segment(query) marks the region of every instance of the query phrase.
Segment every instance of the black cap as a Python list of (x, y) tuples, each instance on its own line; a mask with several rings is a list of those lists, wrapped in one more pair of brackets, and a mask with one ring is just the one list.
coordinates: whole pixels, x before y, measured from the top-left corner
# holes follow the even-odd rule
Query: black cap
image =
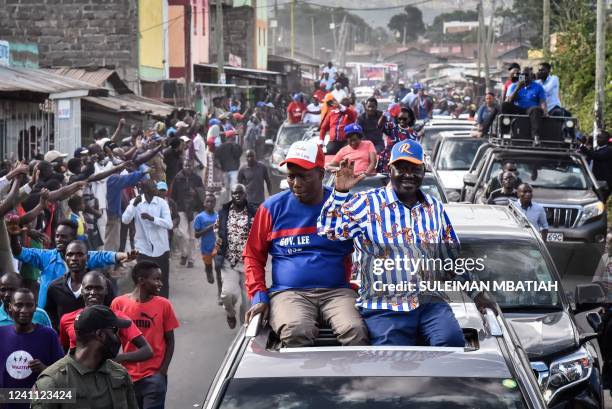
[(102, 305), (95, 305), (86, 308), (78, 314), (74, 323), (74, 328), (76, 331), (91, 332), (101, 329), (114, 327), (121, 328), (127, 328), (133, 323), (129, 320), (119, 319), (109, 307)]

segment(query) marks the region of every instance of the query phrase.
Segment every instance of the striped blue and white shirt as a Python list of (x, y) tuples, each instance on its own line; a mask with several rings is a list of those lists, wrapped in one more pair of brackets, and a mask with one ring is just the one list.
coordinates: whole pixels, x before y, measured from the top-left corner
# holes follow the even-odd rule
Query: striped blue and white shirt
[[(442, 270), (439, 263), (451, 260), (457, 255), (453, 248), (459, 245), (459, 241), (441, 202), (429, 195), (419, 192), (420, 199), (411, 209), (399, 200), (392, 185), (351, 195), (335, 191), (325, 203), (318, 221), (318, 234), (326, 237), (331, 240), (354, 240), (355, 249), (354, 266), (361, 279), (361, 286), (356, 306), (369, 309), (385, 309), (399, 311), (409, 311), (419, 307), (419, 280), (437, 280), (456, 279), (464, 281), (470, 278), (456, 276), (447, 272), (440, 274)], [(389, 284), (413, 283), (412, 289), (389, 290)], [(427, 293), (446, 298), (443, 294), (432, 291)], [(384, 283), (386, 290), (380, 290)]]

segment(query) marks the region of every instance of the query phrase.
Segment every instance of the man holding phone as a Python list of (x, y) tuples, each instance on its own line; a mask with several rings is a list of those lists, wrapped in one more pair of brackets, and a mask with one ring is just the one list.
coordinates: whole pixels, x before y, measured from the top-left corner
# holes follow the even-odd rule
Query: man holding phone
[(548, 114), (546, 102), (546, 93), (541, 85), (533, 81), (532, 69), (527, 66), (519, 76), (519, 81), (509, 86), (506, 98), (501, 107), (502, 114), (514, 114), (527, 115), (530, 117), (531, 129), (531, 135), (536, 144), (539, 143), (540, 128), (542, 117)]

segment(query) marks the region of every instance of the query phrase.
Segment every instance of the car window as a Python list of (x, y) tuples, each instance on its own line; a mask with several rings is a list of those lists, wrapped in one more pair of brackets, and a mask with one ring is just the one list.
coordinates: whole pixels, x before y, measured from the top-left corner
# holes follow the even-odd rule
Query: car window
[(486, 139), (476, 138), (448, 138), (442, 142), (441, 146), (437, 155), (437, 159), (436, 170), (469, 170), (473, 160), (480, 145), (484, 143)]
[[(532, 187), (558, 189), (584, 190), (590, 188), (589, 180), (586, 172), (581, 163), (568, 157), (525, 157), (521, 158), (512, 159), (517, 165), (519, 176), (523, 182), (529, 183)], [(491, 167), (489, 175), (489, 180), (499, 174), (503, 163), (509, 159), (496, 158)]]
[[(338, 408), (351, 409), (522, 409), (527, 407), (516, 382), (512, 379), (481, 378), (423, 377), (353, 377), (340, 376), (334, 377), (280, 378), (236, 378), (231, 380), (221, 403), (220, 409), (256, 409), (279, 408), (302, 409)], [(321, 364), (342, 365), (343, 357), (338, 357), (330, 362)], [(419, 365), (419, 362), (406, 362), (405, 365)], [(341, 372), (346, 373), (348, 368)]]
[[(557, 291), (542, 291), (531, 284), (533, 288), (526, 288), (520, 291), (514, 291), (509, 282), (516, 283), (520, 282), (524, 285), (529, 282), (546, 283), (552, 283), (556, 282), (541, 252), (535, 245), (519, 244), (515, 242), (493, 242), (489, 241), (480, 243), (463, 241), (460, 248), (461, 258), (483, 259), (481, 271), (471, 270), (476, 278), (489, 284), (491, 288), (491, 293), (502, 308), (507, 307), (532, 306), (557, 308), (561, 306), (561, 302), (559, 294), (560, 286)], [(493, 287), (495, 282), (504, 284), (505, 288), (494, 291)]]
[(293, 143), (302, 140), (308, 128), (300, 126), (286, 126), (281, 129), (279, 133), (278, 138), (277, 145), (284, 146), (289, 146)]

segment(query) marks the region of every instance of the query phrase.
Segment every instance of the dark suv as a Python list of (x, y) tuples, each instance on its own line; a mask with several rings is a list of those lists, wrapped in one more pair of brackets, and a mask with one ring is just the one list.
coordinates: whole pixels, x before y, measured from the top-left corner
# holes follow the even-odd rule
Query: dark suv
[(608, 188), (606, 182), (596, 180), (584, 158), (580, 153), (570, 149), (541, 149), (530, 147), (499, 146), (488, 142), (480, 147), (468, 172), (464, 177), (464, 185), (460, 200), (472, 203), (486, 203), (485, 190), (492, 179), (498, 177), (505, 162), (510, 161), (516, 163), (521, 181), (531, 184), (533, 191), (533, 200), (545, 208), (549, 226), (548, 241), (591, 243), (602, 243), (605, 236), (607, 221), (604, 203)]
[(514, 290), (508, 285), (491, 292), (504, 315), (513, 326), (537, 374), (542, 391), (551, 408), (603, 408), (601, 377), (603, 362), (595, 330), (600, 330), (595, 324), (602, 297), (595, 301), (589, 294), (601, 293), (601, 289), (596, 283), (577, 287), (573, 306), (565, 292), (555, 265), (540, 235), (514, 203), (504, 206), (458, 204), (448, 203), (445, 208), (461, 242), (460, 257), (464, 259), (483, 259), (484, 270), (474, 273), (482, 283), (551, 283), (549, 288), (534, 287)]

